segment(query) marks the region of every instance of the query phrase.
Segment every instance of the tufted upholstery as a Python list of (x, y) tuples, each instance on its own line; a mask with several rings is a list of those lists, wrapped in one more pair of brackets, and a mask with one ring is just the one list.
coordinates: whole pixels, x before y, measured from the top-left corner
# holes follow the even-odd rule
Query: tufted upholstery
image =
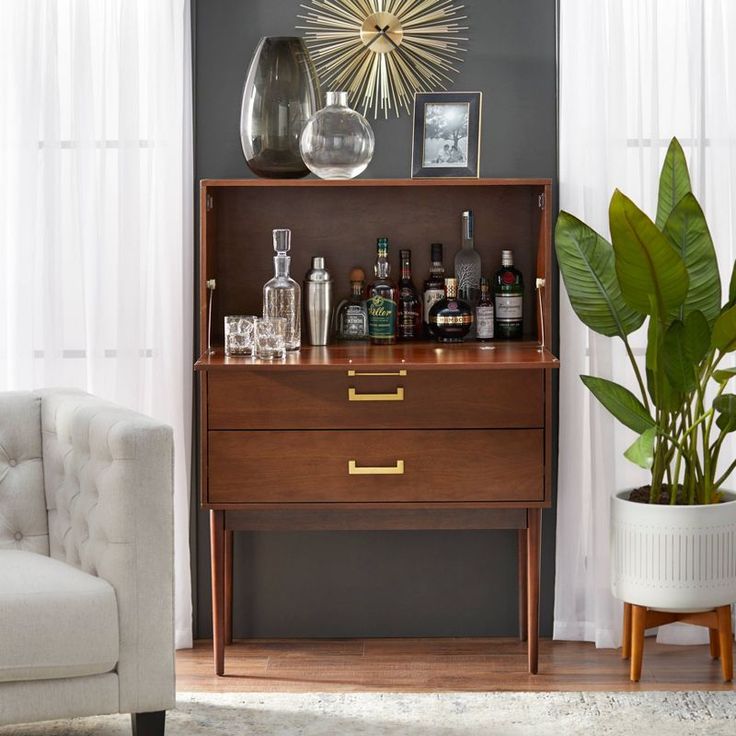
[[(0, 547), (28, 549), (45, 554), (108, 582), (114, 590), (119, 628), (119, 656), (116, 667), (120, 713), (165, 710), (174, 704), (173, 590), (173, 446), (171, 429), (143, 416), (78, 391), (48, 390), (32, 394), (0, 394)], [(9, 686), (0, 683), (0, 725), (3, 721), (4, 695), (11, 692)], [(14, 535), (19, 527), (24, 537), (17, 541)]]
[(42, 449), (40, 425), (41, 400), (39, 396), (29, 392), (0, 392), (0, 549), (12, 549), (25, 550), (47, 555), (49, 551), (48, 532), (41, 453)]

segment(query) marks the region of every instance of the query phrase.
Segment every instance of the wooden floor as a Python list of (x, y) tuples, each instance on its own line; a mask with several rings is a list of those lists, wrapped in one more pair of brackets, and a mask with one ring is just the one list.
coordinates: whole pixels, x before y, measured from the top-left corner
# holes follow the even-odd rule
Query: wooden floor
[(667, 646), (647, 638), (641, 683), (631, 683), (628, 678), (628, 663), (620, 659), (620, 650), (598, 649), (588, 643), (540, 641), (540, 674), (532, 677), (526, 673), (526, 645), (514, 639), (448, 639), (289, 640), (251, 640), (238, 642), (226, 649), (225, 677), (216, 677), (213, 673), (211, 641), (198, 641), (193, 650), (182, 650), (177, 653), (177, 691), (246, 692), (278, 691), (282, 692), (427, 691), (451, 690), (456, 691), (564, 691), (711, 690), (734, 690), (733, 684), (722, 682), (719, 662), (711, 660), (707, 646)]

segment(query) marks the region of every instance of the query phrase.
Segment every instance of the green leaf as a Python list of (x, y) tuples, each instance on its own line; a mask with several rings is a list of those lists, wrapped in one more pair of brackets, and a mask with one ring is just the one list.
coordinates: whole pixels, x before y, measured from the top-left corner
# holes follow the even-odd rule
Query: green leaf
[(730, 352), (736, 349), (736, 306), (733, 306), (721, 314), (716, 321), (713, 327), (711, 338), (711, 346), (723, 352)]
[(729, 299), (727, 307), (730, 307), (736, 305), (736, 262), (734, 262), (731, 275), (729, 287)]
[(676, 320), (669, 326), (664, 336), (662, 348), (663, 363), (665, 374), (670, 384), (675, 390), (687, 392), (695, 388), (696, 382), (696, 374), (694, 364), (688, 353), (685, 337), (685, 326), (683, 322)]
[(624, 337), (640, 327), (645, 317), (630, 307), (624, 300), (616, 277), (613, 250), (610, 244), (595, 231), (573, 215), (562, 211), (558, 217), (555, 229), (555, 243), (557, 256), (564, 283), (572, 306), (579, 319), (588, 327), (599, 334)]
[(719, 412), (716, 422), (718, 427), (724, 432), (729, 433), (736, 430), (736, 394), (723, 394), (714, 400), (713, 405), (714, 409)]
[(727, 383), (730, 379), (736, 376), (736, 368), (729, 368), (715, 371), (712, 376), (715, 381), (721, 384)]
[(641, 402), (632, 392), (617, 383), (601, 378), (586, 375), (582, 375), (581, 379), (603, 406), (623, 424), (636, 432), (640, 433), (655, 425), (655, 421)]
[[(642, 211), (620, 191), (616, 190), (610, 204), (609, 215), (616, 271), (623, 296), (627, 303), (636, 310), (648, 314), (654, 314), (654, 308), (664, 317), (683, 304), (688, 293), (689, 281), (685, 264), (668, 239)], [(655, 304), (650, 300), (650, 296), (654, 298)]]
[(644, 431), (625, 452), (624, 456), (632, 462), (645, 469), (652, 469), (654, 458), (654, 441), (656, 434), (656, 428), (651, 428)]
[(659, 409), (667, 411), (675, 411), (679, 409), (683, 400), (682, 393), (676, 390), (671, 384), (666, 371), (666, 360), (664, 354), (664, 341), (666, 333), (666, 328), (659, 319), (655, 301), (652, 295), (652, 309), (654, 313), (649, 322), (647, 332), (647, 343), (645, 360), (647, 381), (650, 396), (655, 406)]
[(665, 223), (664, 232), (671, 240), (687, 269), (689, 280), (689, 289), (685, 300), (673, 316), (681, 319), (694, 310), (700, 310), (711, 324), (720, 313), (721, 301), (721, 284), (716, 253), (704, 214), (694, 195), (689, 192), (680, 199)]
[(667, 220), (677, 204), (691, 189), (690, 181), (687, 163), (684, 153), (677, 139), (673, 138), (668, 148), (660, 175), (656, 224), (661, 231), (664, 227)]
[(709, 323), (701, 311), (697, 310), (688, 314), (685, 318), (684, 322), (685, 332), (684, 337), (685, 341), (686, 353), (694, 365), (699, 364), (706, 356), (710, 349), (711, 331)]

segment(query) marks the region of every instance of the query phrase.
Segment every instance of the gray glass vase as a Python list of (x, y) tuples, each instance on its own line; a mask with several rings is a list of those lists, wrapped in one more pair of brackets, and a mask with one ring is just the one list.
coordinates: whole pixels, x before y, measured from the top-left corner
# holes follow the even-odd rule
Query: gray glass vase
[(308, 51), (300, 37), (264, 37), (258, 44), (249, 68), (243, 90), (240, 125), (241, 144), (247, 165), (258, 176), (269, 178), (299, 178), (308, 174), (309, 170), (302, 160), (299, 146), (301, 134), (307, 121), (322, 105), (317, 75)]

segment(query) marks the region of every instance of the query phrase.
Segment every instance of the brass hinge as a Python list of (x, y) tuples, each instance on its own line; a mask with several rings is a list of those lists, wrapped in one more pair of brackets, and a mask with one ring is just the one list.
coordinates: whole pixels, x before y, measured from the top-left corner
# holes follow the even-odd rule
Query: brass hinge
[(206, 198), (206, 209), (207, 211), (211, 211), (214, 207), (214, 200), (213, 195), (207, 193)]
[(544, 194), (540, 194), (539, 196), (538, 194), (538, 205), (539, 209), (544, 210), (545, 206), (545, 196)]

